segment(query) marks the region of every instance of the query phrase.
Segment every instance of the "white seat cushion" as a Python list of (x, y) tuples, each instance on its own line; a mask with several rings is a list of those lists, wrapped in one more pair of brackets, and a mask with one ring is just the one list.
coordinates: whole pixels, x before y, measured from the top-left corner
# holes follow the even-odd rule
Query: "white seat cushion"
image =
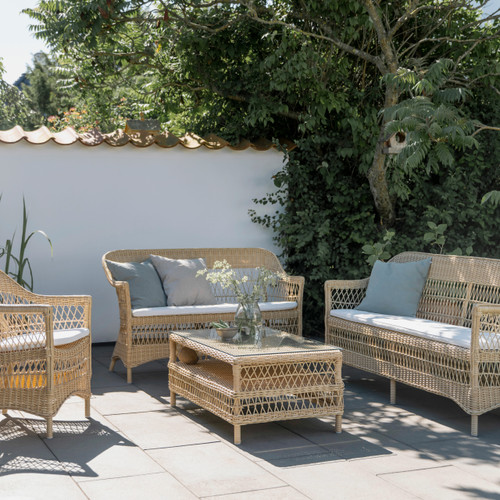
[[(401, 333), (405, 333), (423, 338), (440, 341), (462, 347), (470, 348), (471, 338), (471, 329), (466, 327), (457, 326), (414, 317), (389, 315), (353, 309), (335, 309), (330, 312), (330, 316), (346, 320), (369, 325), (389, 330), (393, 330)], [(483, 348), (489, 348), (485, 346)]]
[[(212, 314), (235, 313), (237, 308), (237, 303), (221, 303), (223, 304), (184, 306), (174, 306), (147, 308), (133, 309), (131, 314), (135, 317), (162, 316), (187, 315), (206, 314)], [(297, 307), (297, 302), (293, 301), (282, 301), (280, 302), (260, 302), (259, 307), (262, 312), (286, 310), (290, 310)]]
[[(27, 349), (39, 348), (45, 346), (45, 333), (35, 333), (33, 334), (26, 334), (15, 336), (0, 340), (0, 351), (13, 351)], [(68, 344), (76, 341), (89, 335), (89, 329), (83, 328), (77, 328), (73, 329), (55, 330), (53, 332), (54, 344), (56, 347)]]

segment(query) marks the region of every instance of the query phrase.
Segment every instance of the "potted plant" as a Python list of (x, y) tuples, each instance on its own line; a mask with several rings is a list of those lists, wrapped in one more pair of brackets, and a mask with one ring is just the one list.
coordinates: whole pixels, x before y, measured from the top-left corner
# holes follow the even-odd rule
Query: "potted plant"
[(238, 302), (237, 309), (235, 315), (235, 323), (238, 330), (244, 335), (248, 335), (259, 340), (262, 334), (262, 315), (258, 304), (259, 300), (265, 298), (269, 286), (277, 286), (279, 280), (286, 278), (283, 274), (274, 272), (262, 267), (256, 269), (256, 276), (250, 277), (247, 275), (239, 276), (226, 260), (215, 262), (211, 271), (205, 269), (197, 272), (198, 275), (204, 275), (209, 282), (213, 284), (219, 284), (222, 288), (231, 290)]
[(211, 322), (210, 327), (215, 329), (220, 338), (224, 339), (228, 339), (233, 337), (238, 331), (238, 327), (232, 327), (225, 321), (220, 320), (217, 322)]

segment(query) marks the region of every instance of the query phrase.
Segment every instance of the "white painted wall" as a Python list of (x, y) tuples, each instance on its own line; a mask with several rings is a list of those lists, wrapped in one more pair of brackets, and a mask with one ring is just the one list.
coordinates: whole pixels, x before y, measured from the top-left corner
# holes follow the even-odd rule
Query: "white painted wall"
[(155, 146), (139, 148), (129, 144), (122, 147), (112, 147), (105, 144), (89, 148), (78, 143), (68, 146), (54, 144), (34, 145), (21, 141), (16, 144), (0, 144), (0, 192), (3, 196), (0, 202), (0, 246), (16, 231), (16, 240), (20, 237), (22, 218), (22, 196), (26, 198), (29, 214), (29, 230), (43, 229), (53, 242), (54, 254), (51, 259), (48, 243), (39, 234), (32, 238), (27, 253), (33, 268), (35, 292), (50, 294), (89, 294), (93, 296), (92, 326), (94, 343), (116, 340), (119, 324), (116, 294), (105, 278), (100, 258), (108, 250), (128, 248), (251, 247), (261, 247), (276, 252), (271, 231), (251, 222), (248, 213), (249, 208), (258, 208), (251, 201), (275, 190), (271, 177), (282, 167), (283, 156), (274, 149), (264, 152), (251, 149), (242, 151), (205, 149), (188, 150), (180, 146), (167, 150)]

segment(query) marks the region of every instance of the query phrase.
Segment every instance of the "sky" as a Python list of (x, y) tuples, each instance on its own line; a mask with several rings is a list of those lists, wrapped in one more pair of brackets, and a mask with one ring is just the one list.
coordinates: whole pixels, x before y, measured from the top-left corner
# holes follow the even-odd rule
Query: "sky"
[(26, 69), (27, 65), (31, 64), (32, 56), (41, 50), (48, 51), (43, 42), (36, 40), (28, 29), (31, 19), (25, 14), (20, 13), (22, 9), (35, 7), (39, 0), (0, 0), (0, 56), (3, 60), (3, 64), (6, 71), (4, 75), (4, 80), (12, 85)]
[[(39, 0), (0, 0), (0, 57), (3, 61), (5, 71), (4, 80), (11, 84), (15, 82), (22, 74), (26, 69), (27, 65), (31, 64), (32, 56), (40, 50), (48, 50), (43, 42), (36, 40), (28, 29), (31, 19), (26, 15), (20, 13), (22, 9), (27, 8), (35, 7)], [(487, 11), (492, 12), (496, 9), (500, 8), (500, 0), (490, 0)]]

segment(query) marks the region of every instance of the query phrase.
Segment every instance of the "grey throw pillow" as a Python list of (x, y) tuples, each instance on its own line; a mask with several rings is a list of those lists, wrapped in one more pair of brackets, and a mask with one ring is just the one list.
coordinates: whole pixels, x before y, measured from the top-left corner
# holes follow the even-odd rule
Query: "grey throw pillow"
[(415, 317), (432, 259), (428, 258), (417, 262), (399, 263), (387, 263), (376, 261), (372, 270), (365, 298), (356, 309), (384, 314)]
[(148, 307), (163, 307), (167, 305), (167, 299), (163, 290), (161, 281), (154, 267), (150, 258), (142, 262), (132, 262), (122, 263), (111, 261), (106, 261), (109, 269), (115, 281), (128, 281), (129, 287), (132, 309)]
[(216, 304), (216, 299), (209, 283), (204, 276), (196, 276), (198, 271), (206, 268), (206, 264), (203, 258), (193, 259), (172, 259), (155, 255), (151, 255), (151, 260), (163, 283), (163, 288), (167, 297), (167, 306), (203, 305)]

